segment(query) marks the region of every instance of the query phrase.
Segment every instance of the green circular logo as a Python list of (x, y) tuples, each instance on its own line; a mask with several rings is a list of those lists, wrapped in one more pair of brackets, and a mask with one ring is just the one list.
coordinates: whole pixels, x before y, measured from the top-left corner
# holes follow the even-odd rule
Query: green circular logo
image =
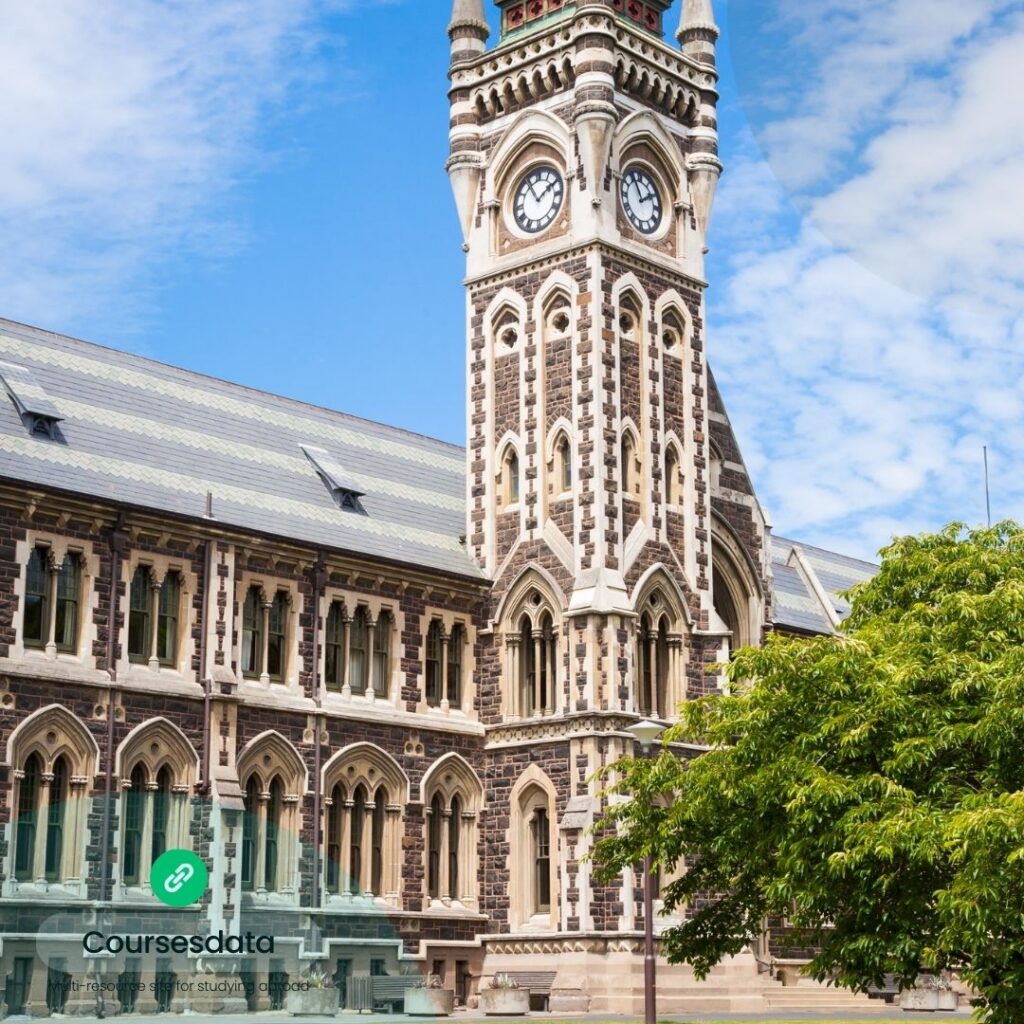
[(164, 903), (173, 907), (184, 907), (198, 902), (206, 889), (208, 882), (208, 871), (204, 862), (191, 851), (177, 849), (164, 852), (154, 863), (151, 872), (151, 885), (153, 893)]

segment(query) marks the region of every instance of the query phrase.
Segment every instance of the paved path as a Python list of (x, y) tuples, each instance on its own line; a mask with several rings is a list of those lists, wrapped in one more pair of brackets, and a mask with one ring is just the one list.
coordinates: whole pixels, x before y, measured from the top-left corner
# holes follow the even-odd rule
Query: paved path
[[(879, 1006), (878, 1010), (837, 1012), (827, 1011), (776, 1011), (747, 1014), (726, 1013), (670, 1015), (659, 1015), (659, 1020), (676, 1024), (706, 1024), (710, 1022), (770, 1022), (774, 1021), (869, 1022), (876, 1024), (920, 1024), (922, 1019), (934, 1024), (947, 1020), (959, 1022), (973, 1016), (969, 1007), (957, 1011), (924, 1014), (904, 1013), (896, 1007)], [(116, 1017), (120, 1024), (173, 1024), (175, 1020), (196, 1024), (249, 1024), (262, 1021), (273, 1024), (296, 1020), (304, 1024), (321, 1024), (327, 1020), (341, 1024), (431, 1024), (431, 1018), (412, 1018), (404, 1015), (343, 1013), (330, 1017), (309, 1016), (296, 1019), (281, 1011), (242, 1015), (220, 1014), (216, 1015), (184, 1014), (141, 1015), (133, 1014)], [(475, 1024), (486, 1021), (490, 1024), (523, 1024), (527, 1022), (554, 1024), (564, 1021), (573, 1024), (641, 1024), (641, 1017), (609, 1014), (559, 1014), (531, 1013), (528, 1017), (506, 1018), (486, 1017), (474, 1011), (457, 1011), (448, 1020), (449, 1024)], [(77, 1016), (65, 1019), (76, 1024), (86, 1024), (98, 1018)]]

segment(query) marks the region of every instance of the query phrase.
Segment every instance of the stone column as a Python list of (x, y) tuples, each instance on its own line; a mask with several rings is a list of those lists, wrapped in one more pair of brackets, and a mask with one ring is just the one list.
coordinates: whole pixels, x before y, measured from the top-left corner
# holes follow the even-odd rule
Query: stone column
[(159, 627), (160, 601), (162, 579), (158, 577), (155, 572), (150, 572), (150, 626), (148, 668), (154, 672), (158, 672), (160, 668), (157, 650)]
[(57, 653), (55, 638), (56, 614), (56, 608), (58, 592), (58, 581), (60, 566), (56, 563), (54, 554), (52, 550), (48, 553), (48, 582), (47, 621), (44, 625), (46, 639), (45, 648), (45, 655), (51, 659), (56, 659)]
[[(45, 860), (46, 844), (49, 821), (49, 812), (52, 784), (54, 780), (54, 772), (42, 772), (40, 779), (40, 786), (35, 835), (35, 844), (33, 854), (33, 875), (37, 884), (44, 885), (46, 881), (45, 874)], [(33, 974), (33, 988), (35, 982)]]
[(450, 703), (448, 699), (448, 659), (450, 638), (447, 632), (442, 627), (441, 634), (440, 692), (440, 698), (439, 705), (441, 709), (447, 711), (450, 707)]
[(342, 681), (342, 696), (347, 699), (351, 697), (350, 664), (350, 636), (351, 630), (350, 625), (351, 621), (346, 610), (343, 614), (342, 623), (342, 646), (343, 658)]
[(265, 861), (265, 843), (269, 802), (271, 795), (269, 790), (258, 794), (257, 819), (254, 830), (253, 883), (254, 891), (261, 894), (266, 894)]
[(262, 628), (261, 633), (260, 683), (269, 686), (270, 680), (268, 666), (269, 640), (269, 616), (272, 604), (264, 599), (261, 609)]
[(344, 808), (341, 814), (341, 822), (342, 826), (340, 844), (341, 868), (341, 876), (339, 888), (342, 894), (350, 897), (358, 887), (358, 880), (352, 877), (351, 849), (352, 821), (354, 802), (351, 798), (346, 798), (344, 802)]

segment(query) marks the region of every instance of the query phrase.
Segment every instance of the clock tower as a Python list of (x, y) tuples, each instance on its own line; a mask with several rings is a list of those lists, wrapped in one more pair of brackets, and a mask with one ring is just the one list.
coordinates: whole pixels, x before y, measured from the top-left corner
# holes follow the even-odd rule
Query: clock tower
[(488, 892), (481, 907), (503, 939), (489, 946), (488, 969), (524, 970), (524, 958), (573, 951), (558, 961), (560, 991), (580, 991), (593, 1009), (613, 1007), (607, 933), (625, 936), (615, 973), (640, 967), (630, 944), (643, 925), (638, 876), (604, 891), (591, 883), (586, 828), (601, 811), (593, 772), (633, 749), (627, 726), (645, 717), (671, 721), (680, 702), (717, 687), (712, 665), (727, 656), (729, 643), (757, 640), (764, 617), (764, 520), (751, 500), (731, 524), (712, 502), (739, 458), (713, 439), (723, 417), (706, 363), (705, 259), (708, 224), (721, 165), (717, 155), (715, 46), (718, 35), (709, 0), (684, 0), (669, 36), (672, 0), (497, 0), (501, 33), (492, 48), (483, 0), (455, 0), (451, 21), (450, 156), (448, 166), (467, 259), (467, 546), (494, 586), (484, 650), (481, 717), (488, 727), (488, 806), (501, 807), (485, 830)]

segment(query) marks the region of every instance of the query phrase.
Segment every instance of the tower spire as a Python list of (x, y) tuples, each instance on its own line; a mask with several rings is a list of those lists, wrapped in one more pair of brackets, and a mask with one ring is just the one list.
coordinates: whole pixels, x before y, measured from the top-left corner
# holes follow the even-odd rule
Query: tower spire
[(453, 7), (448, 32), (452, 47), (451, 54), (452, 64), (474, 57), (484, 52), (490, 32), (484, 9), (484, 0), (453, 0)]
[(715, 22), (711, 0), (684, 0), (677, 37), (684, 53), (702, 63), (715, 64), (715, 45), (719, 35), (719, 30)]

